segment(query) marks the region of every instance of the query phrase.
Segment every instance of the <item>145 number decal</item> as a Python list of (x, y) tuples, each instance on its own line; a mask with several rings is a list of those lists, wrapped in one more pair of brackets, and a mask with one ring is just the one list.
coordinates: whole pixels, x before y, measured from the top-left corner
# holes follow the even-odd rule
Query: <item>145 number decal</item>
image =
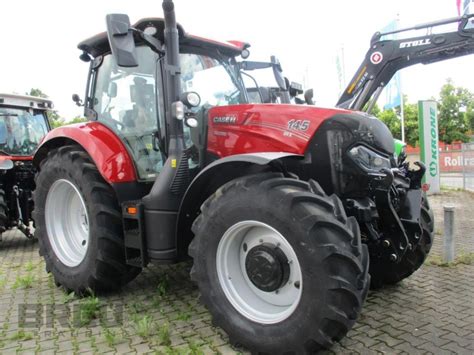
[(308, 120), (290, 120), (288, 123), (288, 129), (291, 130), (307, 131), (310, 125), (310, 121)]

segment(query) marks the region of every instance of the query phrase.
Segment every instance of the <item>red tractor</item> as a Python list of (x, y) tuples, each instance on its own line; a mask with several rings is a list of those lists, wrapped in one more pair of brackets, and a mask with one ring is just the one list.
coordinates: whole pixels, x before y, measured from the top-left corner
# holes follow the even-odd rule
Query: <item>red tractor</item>
[(33, 238), (34, 228), (31, 214), (33, 207), (32, 191), (35, 187), (34, 178), (36, 171), (33, 165), (33, 155), (41, 141), (50, 129), (46, 111), (52, 109), (53, 105), (50, 100), (36, 97), (0, 93), (0, 241), (2, 232), (14, 227), (20, 230), (29, 238)]
[(243, 345), (255, 353), (307, 353), (331, 346), (351, 329), (359, 314), (370, 285), (369, 266), (375, 286), (393, 284), (409, 276), (422, 265), (432, 243), (432, 216), (420, 185), (425, 169), (421, 163), (413, 170), (394, 157), (394, 140), (387, 126), (367, 114), (348, 109), (324, 109), (308, 105), (251, 104), (242, 79), (242, 71), (262, 67), (273, 68), (282, 98), (288, 89), (277, 60), (264, 63), (237, 60), (248, 55), (248, 44), (239, 41), (219, 42), (190, 35), (176, 22), (173, 1), (163, 0), (164, 19), (148, 17), (131, 26), (127, 15), (107, 15), (107, 31), (79, 43), (82, 61), (91, 63), (84, 102), (74, 95), (76, 103), (83, 104), (89, 122), (55, 129), (47, 135), (33, 159), (39, 170), (36, 181), (34, 214), (41, 253), (57, 284), (81, 294), (90, 289), (98, 291), (116, 289), (131, 281), (149, 262), (167, 264), (193, 258), (192, 276), (215, 322), (227, 332), (232, 343)]

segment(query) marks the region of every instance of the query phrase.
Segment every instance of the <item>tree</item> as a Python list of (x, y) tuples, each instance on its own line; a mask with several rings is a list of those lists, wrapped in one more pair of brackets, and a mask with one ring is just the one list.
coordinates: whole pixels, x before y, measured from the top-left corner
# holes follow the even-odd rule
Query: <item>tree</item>
[(418, 105), (415, 103), (408, 103), (408, 99), (405, 95), (404, 102), (404, 115), (405, 137), (405, 141), (410, 145), (415, 147), (419, 145), (419, 130), (418, 109)]
[(474, 102), (467, 107), (466, 114), (466, 119), (469, 129), (471, 132), (471, 134), (474, 133)]
[[(418, 109), (416, 104), (408, 103), (408, 98), (404, 95), (404, 114), (405, 136), (405, 140), (409, 145), (416, 146), (418, 145), (419, 138), (418, 115)], [(389, 109), (381, 111), (376, 104), (373, 109), (372, 113), (387, 125), (394, 138), (401, 139), (401, 113), (400, 106), (393, 109)]]
[(48, 98), (48, 95), (47, 95), (40, 90), (41, 89), (35, 88), (31, 88), (29, 93), (28, 91), (26, 94), (27, 95), (43, 98)]
[[(47, 112), (47, 116), (52, 128), (56, 128), (65, 124), (65, 120), (59, 116), (59, 114), (54, 110), (48, 110)], [(29, 93), (28, 91), (26, 94), (27, 95), (43, 98), (48, 98), (50, 97), (41, 90), (42, 89), (35, 88), (31, 88)]]
[(85, 118), (80, 116), (77, 116), (72, 119), (72, 120), (67, 122), (66, 124), (72, 124), (85, 122), (89, 121)]
[(438, 121), (440, 140), (449, 144), (455, 141), (459, 141), (466, 142), (470, 140), (467, 133), (472, 123), (474, 99), (473, 94), (466, 89), (461, 87), (456, 87), (451, 79), (447, 79), (446, 83), (442, 87), (440, 93)]
[(392, 109), (388, 109), (388, 110), (381, 111), (377, 116), (389, 129), (394, 137), (394, 138), (401, 139), (401, 123), (400, 119), (397, 115), (396, 111)]

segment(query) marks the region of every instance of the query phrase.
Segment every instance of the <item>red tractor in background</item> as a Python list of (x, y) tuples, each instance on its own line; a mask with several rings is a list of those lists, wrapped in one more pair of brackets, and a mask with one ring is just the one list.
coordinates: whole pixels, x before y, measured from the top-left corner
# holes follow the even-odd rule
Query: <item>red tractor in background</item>
[[(89, 122), (55, 129), (47, 135), (33, 159), (38, 169), (34, 214), (41, 253), (57, 284), (77, 293), (116, 289), (132, 280), (149, 263), (175, 263), (193, 257), (192, 275), (215, 322), (227, 332), (232, 343), (243, 345), (255, 353), (310, 353), (330, 346), (349, 331), (359, 315), (371, 282), (373, 287), (400, 282), (421, 266), (432, 244), (434, 220), (420, 186), (426, 168), (420, 163), (413, 169), (394, 156), (394, 140), (386, 125), (368, 114), (344, 108), (325, 109), (312, 106), (281, 104), (252, 104), (242, 79), (242, 71), (266, 67), (273, 68), (279, 96), (288, 98), (290, 89), (276, 60), (266, 63), (237, 60), (248, 55), (248, 44), (240, 42), (219, 42), (190, 35), (176, 22), (173, 1), (163, 0), (164, 18), (145, 18), (131, 26), (127, 15), (107, 15), (107, 31), (79, 43), (82, 61), (91, 63), (84, 102), (74, 95), (76, 103), (83, 104)], [(369, 90), (357, 91), (365, 83), (357, 81), (350, 93), (358, 92), (357, 103)]]
[(33, 238), (34, 226), (31, 214), (33, 207), (32, 191), (35, 187), (34, 178), (36, 171), (33, 165), (33, 155), (41, 141), (50, 129), (49, 122), (47, 116), (47, 111), (53, 108), (53, 103), (47, 99), (30, 96), (0, 93), (0, 241), (2, 233), (11, 228), (16, 227), (24, 233), (26, 237)]

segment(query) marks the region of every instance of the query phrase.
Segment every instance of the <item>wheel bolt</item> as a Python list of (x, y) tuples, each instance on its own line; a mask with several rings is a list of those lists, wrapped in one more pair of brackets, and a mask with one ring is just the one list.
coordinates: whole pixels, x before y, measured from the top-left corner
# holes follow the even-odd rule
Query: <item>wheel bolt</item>
[(385, 239), (384, 241), (383, 239), (383, 247), (386, 248), (390, 247), (391, 244), (389, 240)]
[(298, 290), (300, 287), (300, 281), (295, 281), (294, 285)]
[(393, 262), (397, 260), (398, 258), (396, 254), (390, 254), (390, 260)]

